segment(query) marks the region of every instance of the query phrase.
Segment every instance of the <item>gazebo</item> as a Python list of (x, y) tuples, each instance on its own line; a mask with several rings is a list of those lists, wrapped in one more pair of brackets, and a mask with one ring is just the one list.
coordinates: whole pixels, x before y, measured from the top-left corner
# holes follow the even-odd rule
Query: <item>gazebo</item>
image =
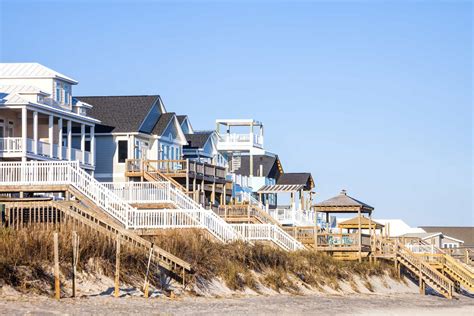
[[(378, 227), (372, 223), (371, 215), (374, 209), (373, 207), (352, 197), (347, 194), (346, 190), (342, 190), (340, 194), (334, 197), (316, 204), (313, 207), (316, 213), (326, 213), (326, 219), (325, 232), (322, 224), (321, 232), (316, 232), (315, 246), (316, 250), (335, 252), (357, 252), (359, 261), (362, 259), (362, 252), (371, 252), (371, 243), (372, 229)], [(358, 215), (354, 218), (346, 221), (345, 227), (353, 230), (357, 230), (357, 234), (351, 233), (334, 233), (329, 231), (329, 214), (347, 214), (354, 213)], [(369, 236), (361, 234), (364, 228), (370, 231)], [(363, 214), (368, 214), (368, 218), (364, 217)]]

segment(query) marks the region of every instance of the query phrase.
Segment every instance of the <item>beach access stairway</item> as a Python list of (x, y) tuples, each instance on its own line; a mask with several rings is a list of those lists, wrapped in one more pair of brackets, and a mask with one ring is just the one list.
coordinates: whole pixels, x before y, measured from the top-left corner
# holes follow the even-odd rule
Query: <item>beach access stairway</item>
[(429, 285), (434, 290), (447, 298), (451, 299), (453, 296), (454, 282), (446, 276), (441, 273), (426, 260), (423, 256), (419, 256), (404, 245), (395, 240), (382, 237), (383, 236), (374, 236), (374, 256), (381, 258), (391, 258), (395, 261), (397, 266), (402, 265), (416, 278), (418, 279), (421, 293), (425, 293), (425, 284)]
[(420, 243), (407, 246), (415, 255), (432, 266), (455, 282), (456, 288), (459, 292), (460, 286), (470, 293), (474, 293), (474, 271), (473, 267), (452, 256), (436, 246), (427, 244), (426, 242), (421, 241)]
[[(260, 241), (268, 241), (273, 243), (282, 249), (288, 251), (303, 249), (304, 247), (301, 243), (289, 235), (280, 227), (272, 223), (256, 223), (251, 227), (246, 223), (238, 223), (230, 224), (212, 210), (206, 209), (189, 197), (181, 190), (178, 189), (172, 182), (166, 181), (154, 182), (141, 182), (103, 183), (106, 187), (127, 202), (137, 206), (170, 203), (174, 205), (176, 209), (155, 210), (139, 209), (139, 211), (147, 214), (147, 221), (136, 227), (141, 228), (145, 227), (154, 228), (153, 223), (160, 222), (159, 228), (183, 228), (190, 227), (187, 223), (183, 225), (173, 221), (167, 214), (183, 214), (190, 218), (196, 217), (197, 228), (209, 228), (211, 232), (215, 231), (220, 232), (217, 238), (222, 241), (230, 241), (236, 239), (242, 239), (249, 242)], [(225, 233), (226, 239), (218, 237)]]

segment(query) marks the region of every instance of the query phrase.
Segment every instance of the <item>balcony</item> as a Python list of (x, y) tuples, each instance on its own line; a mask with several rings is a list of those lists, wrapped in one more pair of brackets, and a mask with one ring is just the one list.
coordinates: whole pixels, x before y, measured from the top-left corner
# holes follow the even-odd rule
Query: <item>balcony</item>
[[(64, 146), (60, 148), (57, 144), (52, 144), (52, 156), (51, 153), (51, 143), (40, 141), (38, 139), (36, 154), (35, 152), (34, 139), (26, 138), (26, 147), (25, 154), (31, 158), (43, 158), (46, 160), (68, 160), (68, 148)], [(21, 137), (9, 137), (5, 138), (0, 138), (0, 157), (17, 158), (21, 158), (23, 155), (23, 143)], [(84, 165), (92, 166), (92, 157), (90, 152), (86, 151), (84, 152), (75, 148), (71, 148), (71, 160), (74, 161), (76, 160), (80, 162)], [(61, 149), (61, 156), (59, 154)]]
[(263, 136), (258, 134), (249, 134), (226, 133), (228, 134), (219, 135), (217, 147), (218, 147), (218, 150), (249, 150), (253, 148), (263, 149)]

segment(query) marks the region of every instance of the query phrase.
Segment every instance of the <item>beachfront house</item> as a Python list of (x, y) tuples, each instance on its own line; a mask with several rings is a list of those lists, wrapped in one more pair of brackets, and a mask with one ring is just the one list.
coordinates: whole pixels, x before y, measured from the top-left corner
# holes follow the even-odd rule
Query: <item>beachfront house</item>
[[(71, 78), (38, 63), (0, 63), (0, 161), (28, 161), (33, 160), (42, 161), (53, 160), (78, 161), (81, 167), (92, 173), (96, 166), (95, 153), (95, 125), (100, 122), (90, 114), (92, 106), (83, 102), (76, 102), (72, 96), (72, 88), (79, 83)], [(73, 142), (73, 134), (77, 135), (77, 141)]]
[(106, 182), (121, 182), (126, 180), (127, 162), (146, 160), (175, 160), (181, 158), (183, 145), (187, 144), (186, 139), (178, 121), (175, 113), (168, 113), (159, 95), (132, 95), (130, 96), (92, 96), (74, 97), (77, 101), (89, 104), (94, 107), (90, 110), (90, 115), (102, 121), (96, 128), (97, 159), (95, 176), (98, 180)]

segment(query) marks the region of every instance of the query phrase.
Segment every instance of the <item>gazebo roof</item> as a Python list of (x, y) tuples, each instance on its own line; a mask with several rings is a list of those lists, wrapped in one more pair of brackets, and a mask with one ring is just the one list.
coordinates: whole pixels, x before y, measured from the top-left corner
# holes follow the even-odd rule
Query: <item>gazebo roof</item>
[[(375, 221), (371, 220), (365, 216), (361, 216), (361, 228), (364, 229), (368, 229), (372, 226), (372, 229), (381, 229), (385, 226), (384, 225)], [(359, 219), (358, 215), (356, 217), (349, 219), (339, 223), (338, 226), (339, 228), (348, 229), (358, 229)]]
[(287, 185), (278, 184), (274, 185), (266, 185), (260, 188), (257, 192), (260, 193), (274, 193), (291, 192), (297, 192), (303, 189), (304, 189), (304, 185), (297, 185), (299, 184), (293, 185), (294, 184)]
[(342, 190), (340, 194), (334, 197), (316, 204), (314, 207), (317, 211), (322, 212), (348, 213), (362, 212), (363, 213), (371, 213), (374, 209), (373, 207), (352, 197), (347, 194), (346, 190)]

